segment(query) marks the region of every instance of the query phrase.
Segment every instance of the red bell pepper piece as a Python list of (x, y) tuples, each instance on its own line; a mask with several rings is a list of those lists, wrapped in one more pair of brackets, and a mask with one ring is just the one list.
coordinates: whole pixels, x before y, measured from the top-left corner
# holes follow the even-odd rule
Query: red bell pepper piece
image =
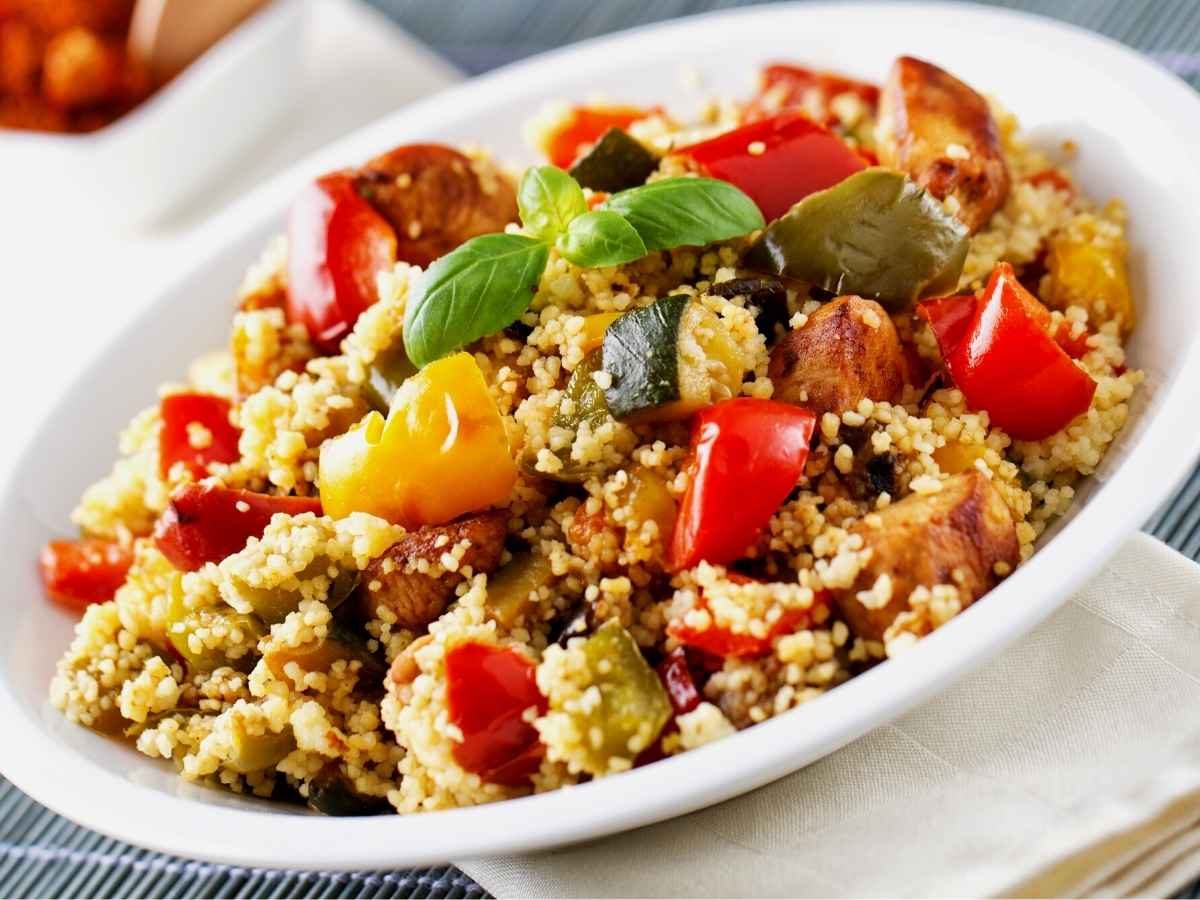
[(326, 353), (336, 352), (339, 342), (350, 332), (359, 315), (377, 300), (376, 276), (396, 264), (398, 239), (392, 226), (356, 189), (352, 175), (334, 172), (309, 183), (292, 204), (288, 224), (288, 280), (287, 309), (290, 321), (304, 324), (315, 344)]
[(670, 567), (676, 570), (689, 568), (704, 560), (720, 565), (741, 557), (797, 483), (804, 469), (815, 424), (815, 414), (800, 406), (754, 398), (734, 398), (707, 408), (697, 414), (693, 428), (690, 462), (691, 481), (680, 506), (670, 549)]
[(1075, 191), (1074, 183), (1058, 169), (1046, 169), (1029, 176), (1028, 181), (1035, 186), (1049, 185), (1060, 191), (1073, 195)]
[(669, 698), (675, 715), (681, 715), (691, 711), (702, 701), (691, 673), (685, 650), (677, 647), (658, 664), (656, 670)]
[(801, 113), (792, 111), (756, 121), (702, 142), (681, 148), (676, 152), (693, 160), (709, 176), (732, 183), (753, 199), (767, 221), (778, 218), (804, 197), (832, 186), (868, 166), (867, 161), (826, 128)]
[(829, 111), (829, 103), (836, 96), (846, 93), (855, 94), (873, 111), (877, 108), (881, 90), (875, 85), (837, 75), (788, 64), (770, 64), (761, 72), (759, 93), (747, 108), (747, 121), (764, 115), (764, 95), (772, 94), (772, 110), (794, 107), (802, 108), (829, 125), (837, 120)]
[[(216, 395), (200, 393), (179, 393), (165, 396), (160, 403), (161, 430), (159, 438), (160, 472), (165, 479), (175, 463), (183, 463), (193, 478), (200, 479), (209, 474), (208, 468), (211, 463), (233, 463), (239, 458), (238, 443), (241, 433), (229, 420), (231, 405), (227, 399)], [(207, 435), (191, 426), (202, 426)]]
[(1069, 332), (1052, 337), (1048, 332), (1050, 312), (1019, 283), (1009, 263), (998, 264), (981, 296), (943, 298), (919, 304), (917, 313), (930, 322), (950, 376), (972, 409), (986, 411), (994, 424), (1020, 440), (1039, 440), (1056, 433), (1088, 409), (1097, 386), (1091, 377), (1074, 363), (1055, 337), (1069, 338)]
[(569, 168), (587, 148), (593, 144), (611, 128), (627, 129), (632, 123), (661, 112), (659, 108), (646, 109), (632, 106), (580, 106), (572, 108), (567, 117), (548, 136), (543, 148), (551, 164), (564, 169)]
[(193, 572), (209, 562), (218, 562), (243, 549), (251, 536), (261, 538), (274, 513), (297, 515), (306, 511), (321, 515), (322, 509), (319, 499), (302, 497), (280, 497), (210, 485), (185, 484), (174, 492), (167, 508), (156, 523), (154, 534), (156, 546), (177, 569)]
[(466, 642), (453, 647), (446, 655), (447, 700), (450, 722), (462, 731), (463, 741), (453, 746), (453, 757), (463, 769), (476, 773), (486, 781), (508, 785), (522, 785), (538, 770), (544, 750), (536, 730), (524, 720), (524, 712), (532, 706), (544, 714), (548, 704), (536, 685), (534, 662), (515, 649), (474, 642)]
[(46, 593), (50, 599), (76, 611), (83, 611), (87, 606), (112, 600), (117, 590), (124, 582), (133, 561), (133, 549), (113, 540), (94, 538), (77, 540), (61, 540), (48, 542), (39, 556), (39, 567)]
[[(771, 626), (763, 638), (747, 633), (736, 633), (718, 626), (714, 623), (703, 629), (693, 628), (680, 619), (672, 619), (667, 626), (667, 634), (688, 647), (722, 658), (757, 658), (768, 655), (776, 638), (812, 625), (814, 610), (827, 606), (826, 594), (817, 595), (811, 608), (785, 611)], [(726, 575), (731, 582), (744, 583), (753, 580), (731, 572)], [(707, 608), (702, 596), (699, 604)]]

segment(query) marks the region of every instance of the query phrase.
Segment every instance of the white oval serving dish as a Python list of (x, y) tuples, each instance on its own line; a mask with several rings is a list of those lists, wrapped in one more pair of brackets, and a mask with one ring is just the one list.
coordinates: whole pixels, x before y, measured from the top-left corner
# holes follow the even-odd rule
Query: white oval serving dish
[[(1029, 16), (958, 5), (802, 4), (718, 14), (620, 34), (521, 63), (409, 107), (337, 143), (237, 205), (197, 239), (192, 266), (88, 365), (67, 395), (48, 403), (46, 423), (19, 463), (0, 504), (5, 539), (0, 558), (5, 586), (0, 614), (0, 771), (36, 799), (79, 823), (143, 846), (187, 856), (247, 865), (316, 869), (395, 867), (550, 847), (662, 820), (753, 789), (805, 765), (911, 708), (1018, 640), (1083, 584), (1168, 495), (1200, 450), (1195, 417), (1200, 379), (1200, 275), (1194, 246), (1200, 231), (1200, 101), (1186, 86), (1146, 60), (1103, 38)], [(267, 236), (281, 227), (288, 197), (302, 179), (409, 140), (483, 141), (509, 160), (527, 160), (519, 125), (548, 98), (584, 99), (600, 91), (615, 99), (688, 107), (700, 98), (679, 79), (681, 65), (696, 67), (708, 88), (744, 96), (762, 62), (786, 58), (878, 80), (901, 52), (930, 58), (1005, 101), (1033, 135), (1052, 144), (1070, 136), (1082, 146), (1076, 170), (1090, 194), (1123, 197), (1129, 208), (1141, 321), (1131, 346), (1132, 359), (1148, 376), (1131, 424), (1073, 514), (1030, 561), (984, 600), (912, 649), (797, 710), (712, 745), (623, 775), (544, 795), (480, 807), (406, 817), (330, 819), (186, 784), (168, 766), (65, 722), (47, 703), (46, 687), (71, 631), (71, 618), (43, 600), (33, 561), (45, 539), (69, 532), (68, 513), (82, 488), (109, 468), (119, 427), (153, 398), (156, 383), (178, 377), (191, 357), (226, 340), (233, 289)]]

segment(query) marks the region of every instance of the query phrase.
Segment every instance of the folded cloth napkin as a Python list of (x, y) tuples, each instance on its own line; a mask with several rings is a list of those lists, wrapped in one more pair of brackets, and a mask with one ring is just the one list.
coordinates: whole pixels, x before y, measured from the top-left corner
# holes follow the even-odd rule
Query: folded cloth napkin
[(1138, 535), (1087, 588), (1032, 634), (992, 663), (892, 725), (884, 726), (815, 764), (753, 793), (672, 821), (549, 853), (462, 863), (461, 867), (497, 897), (706, 896), (1162, 896), (1180, 888), (1200, 870), (1200, 567), (1149, 536)]

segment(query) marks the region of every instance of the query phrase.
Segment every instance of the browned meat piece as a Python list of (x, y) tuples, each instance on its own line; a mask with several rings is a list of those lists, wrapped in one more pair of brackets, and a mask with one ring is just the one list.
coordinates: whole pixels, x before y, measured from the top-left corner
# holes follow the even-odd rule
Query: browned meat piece
[[(998, 580), (995, 564), (1016, 567), (1019, 550), (1013, 518), (1000, 493), (983, 473), (973, 470), (946, 480), (939, 492), (929, 495), (913, 494), (877, 513), (883, 522), (876, 528), (861, 522), (851, 530), (863, 536), (866, 546), (872, 550), (871, 559), (853, 587), (836, 593), (834, 599), (845, 621), (855, 636), (878, 641), (899, 614), (908, 609), (907, 598), (915, 587), (957, 584), (964, 608), (992, 588)], [(891, 600), (879, 609), (870, 608), (857, 598), (856, 592), (870, 589), (883, 573), (891, 577)]]
[(906, 172), (940, 200), (952, 195), (959, 202), (958, 217), (973, 233), (982, 227), (1003, 203), (1009, 191), (1010, 178), (1002, 152), (997, 128), (986, 100), (967, 85), (935, 65), (910, 57), (897, 58), (881, 94), (878, 154), (881, 164)]
[[(394, 614), (399, 627), (422, 631), (442, 614), (454, 596), (456, 585), (463, 580), (461, 569), (469, 566), (476, 573), (490, 573), (499, 565), (506, 533), (507, 514), (501, 510), (466, 517), (443, 526), (426, 526), (404, 537), (368, 566), (360, 582), (359, 595), (363, 613), (368, 618), (376, 617), (378, 608), (384, 605)], [(465, 539), (471, 542), (456, 571), (445, 571), (439, 560)], [(413, 570), (420, 560), (426, 560), (437, 574), (428, 574)]]
[(121, 79), (121, 56), (115, 46), (83, 27), (76, 27), (55, 35), (46, 46), (43, 60), (42, 87), (46, 99), (55, 106), (67, 110), (118, 100), (122, 86)]
[(771, 352), (768, 373), (774, 385), (774, 399), (805, 406), (819, 416), (828, 411), (839, 413), (856, 408), (864, 397), (876, 401), (894, 401), (899, 399), (904, 383), (905, 366), (902, 348), (895, 327), (885, 310), (876, 302), (855, 296), (844, 296), (824, 305), (810, 316), (804, 326), (787, 334)]
[(424, 266), (471, 238), (483, 234), (502, 231), (507, 224), (517, 220), (517, 208), (514, 188), (505, 176), (488, 163), (472, 160), (454, 149), (439, 145), (414, 144), (398, 147), (372, 160), (356, 172), (356, 184), (360, 193), (387, 219), (397, 232), (397, 259)]

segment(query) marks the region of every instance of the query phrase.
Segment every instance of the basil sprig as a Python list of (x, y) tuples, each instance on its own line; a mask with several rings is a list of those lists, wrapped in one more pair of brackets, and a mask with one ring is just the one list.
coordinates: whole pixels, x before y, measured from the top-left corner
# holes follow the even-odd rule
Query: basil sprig
[(529, 308), (547, 263), (551, 246), (573, 264), (586, 268), (611, 267), (641, 258), (651, 251), (703, 245), (744, 235), (765, 225), (756, 204), (733, 185), (712, 179), (686, 177), (665, 179), (616, 193), (597, 210), (589, 212), (582, 189), (567, 173), (550, 165), (527, 169), (518, 190), (518, 207), (524, 234), (491, 234), (473, 238), (434, 262), (413, 287), (406, 306), (403, 337), (408, 358), (420, 368), (516, 321)]

